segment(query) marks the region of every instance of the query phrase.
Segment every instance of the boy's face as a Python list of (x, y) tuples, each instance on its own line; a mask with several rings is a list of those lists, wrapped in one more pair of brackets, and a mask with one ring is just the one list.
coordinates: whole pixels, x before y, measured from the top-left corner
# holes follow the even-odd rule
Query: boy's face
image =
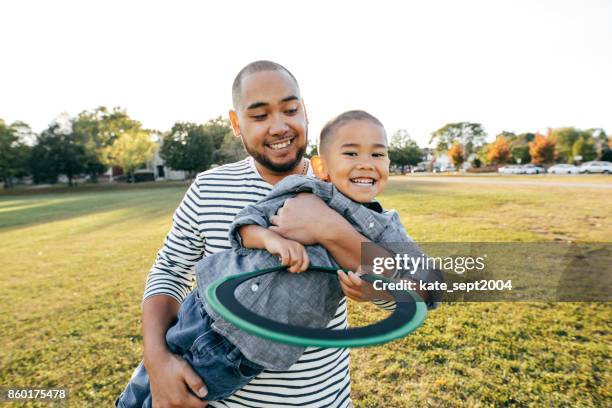
[(368, 121), (357, 120), (346, 123), (329, 135), (331, 139), (322, 155), (323, 172), (320, 176), (333, 184), (346, 196), (357, 202), (371, 202), (385, 187), (388, 179), (390, 161), (388, 155), (386, 138), (383, 128)]
[(240, 101), (234, 114), (230, 113), (235, 132), (241, 136), (247, 152), (259, 163), (271, 171), (278, 173), (284, 173), (292, 170), (301, 160), (306, 149), (307, 121), (305, 112), (297, 84), (285, 71), (263, 71), (248, 75), (242, 79)]

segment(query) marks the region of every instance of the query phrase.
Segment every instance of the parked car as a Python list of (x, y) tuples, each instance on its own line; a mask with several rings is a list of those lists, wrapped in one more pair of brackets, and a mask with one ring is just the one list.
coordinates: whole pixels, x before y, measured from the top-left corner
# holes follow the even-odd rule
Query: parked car
[(581, 165), (579, 169), (579, 173), (588, 173), (590, 174), (595, 173), (599, 173), (612, 174), (612, 162), (595, 161), (591, 161), (593, 162), (588, 162)]
[(542, 167), (538, 166), (534, 164), (527, 164), (520, 166), (521, 173), (519, 174), (536, 174), (545, 173), (545, 169)]
[(553, 174), (575, 174), (579, 173), (579, 169), (577, 166), (570, 164), (557, 164), (552, 166), (547, 170), (547, 172)]
[(434, 173), (441, 172), (452, 172), (456, 171), (456, 168), (453, 166), (449, 164), (441, 164), (443, 165), (435, 166), (434, 165), (433, 171)]
[(423, 172), (427, 171), (427, 166), (428, 162), (421, 162), (419, 163), (411, 169), (411, 172), (414, 173), (419, 172)]
[(519, 170), (520, 166), (516, 165), (506, 165), (498, 168), (498, 172), (501, 174), (519, 174)]

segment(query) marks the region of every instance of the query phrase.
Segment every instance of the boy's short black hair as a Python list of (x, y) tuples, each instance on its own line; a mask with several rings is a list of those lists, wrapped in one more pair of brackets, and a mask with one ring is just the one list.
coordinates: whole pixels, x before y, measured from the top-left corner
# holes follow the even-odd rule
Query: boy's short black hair
[(232, 101), (235, 110), (239, 103), (240, 99), (242, 80), (244, 77), (254, 73), (265, 71), (284, 71), (292, 78), (299, 89), (299, 85), (296, 78), (293, 75), (288, 69), (281, 65), (272, 61), (262, 60), (258, 60), (250, 63), (240, 70), (240, 71), (236, 76), (233, 82), (232, 89)]
[(323, 153), (329, 144), (330, 136), (342, 126), (349, 122), (360, 120), (367, 121), (382, 128), (384, 133), (384, 127), (380, 120), (369, 113), (362, 110), (351, 110), (341, 114), (327, 122), (320, 133), (318, 150), (319, 154)]

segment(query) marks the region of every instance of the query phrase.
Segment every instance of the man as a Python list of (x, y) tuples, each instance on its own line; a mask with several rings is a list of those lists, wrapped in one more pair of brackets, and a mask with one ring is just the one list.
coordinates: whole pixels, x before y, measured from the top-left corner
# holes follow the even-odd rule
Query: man
[[(203, 407), (208, 404), (195, 396), (206, 397), (206, 386), (185, 361), (168, 351), (164, 335), (175, 319), (179, 304), (190, 290), (194, 277), (194, 265), (201, 257), (229, 248), (228, 227), (235, 215), (246, 205), (256, 202), (270, 191), (272, 186), (290, 174), (307, 174), (310, 165), (303, 156), (307, 143), (307, 117), (297, 81), (287, 69), (273, 62), (257, 61), (246, 66), (236, 77), (232, 89), (234, 110), (229, 112), (234, 134), (241, 138), (250, 158), (202, 173), (197, 177), (174, 214), (173, 224), (148, 278), (143, 304), (144, 363), (150, 378), (154, 407)], [(310, 349), (287, 371), (264, 372), (226, 401), (210, 403), (215, 406), (247, 407), (267, 407), (292, 405), (350, 407), (350, 384), (347, 349)], [(368, 241), (341, 216), (329, 208), (317, 196), (307, 194), (288, 200), (272, 221), (276, 226), (275, 231), (287, 238), (309, 245), (319, 243), (327, 249), (342, 267), (353, 270), (359, 266), (360, 243)], [(343, 299), (329, 328), (346, 328), (346, 303)]]

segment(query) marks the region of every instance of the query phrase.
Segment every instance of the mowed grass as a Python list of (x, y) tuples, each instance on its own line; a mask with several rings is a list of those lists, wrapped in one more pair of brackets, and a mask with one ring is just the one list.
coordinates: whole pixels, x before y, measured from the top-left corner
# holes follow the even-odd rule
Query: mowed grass
[[(187, 187), (164, 188), (31, 196), (0, 196), (0, 257), (3, 261), (0, 285), (2, 347), (0, 351), (0, 384), (4, 386), (39, 387), (66, 387), (70, 392), (68, 407), (110, 406), (141, 359), (140, 303), (146, 275), (170, 225), (172, 213)], [(461, 303), (440, 305), (414, 335), (382, 346), (351, 351), (352, 393), (355, 407), (551, 406), (570, 407), (606, 406), (610, 404), (612, 306), (608, 303)], [(409, 233), (415, 240), (446, 242), (479, 241), (609, 241), (612, 228), (612, 190), (546, 186), (476, 185), (412, 182), (409, 177), (393, 177), (381, 201), (386, 208), (397, 208)], [(370, 305), (350, 303), (350, 320), (355, 326), (379, 319), (383, 314)]]

